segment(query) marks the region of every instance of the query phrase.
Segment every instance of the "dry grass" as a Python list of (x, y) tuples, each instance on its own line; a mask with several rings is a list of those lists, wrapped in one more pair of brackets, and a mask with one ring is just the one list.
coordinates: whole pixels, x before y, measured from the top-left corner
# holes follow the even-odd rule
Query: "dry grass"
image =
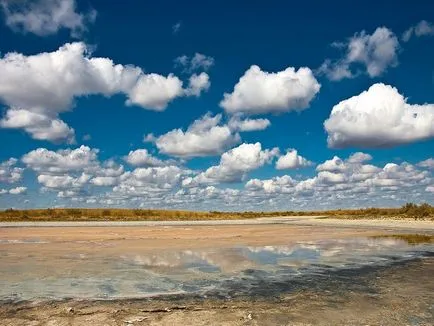
[(192, 211), (170, 210), (130, 209), (84, 209), (80, 208), (60, 209), (46, 209), (20, 210), (8, 209), (0, 212), (0, 221), (98, 221), (133, 221), (148, 220), (152, 221), (173, 220), (212, 220), (235, 219), (245, 219), (263, 217), (323, 215), (327, 217), (350, 219), (371, 219), (375, 218), (414, 219), (434, 220), (434, 207), (427, 204), (418, 205), (410, 203), (400, 208), (372, 208), (349, 210), (305, 211), (251, 212), (220, 212), (214, 211), (208, 212)]
[(129, 221), (151, 220), (155, 221), (170, 220), (191, 220), (226, 219), (255, 218), (264, 215), (260, 213), (251, 213), (247, 212), (241, 213), (203, 212), (195, 211), (165, 210), (135, 209), (93, 209), (71, 208), (69, 209), (45, 209), (23, 210), (16, 210), (10, 209), (0, 212), (0, 221), (95, 221), (99, 220), (104, 221)]
[(412, 203), (408, 203), (399, 208), (370, 208), (350, 210), (332, 210), (323, 212), (326, 216), (335, 218), (350, 219), (397, 219), (409, 219), (434, 220), (434, 206), (424, 203), (419, 205)]
[(406, 241), (409, 244), (415, 245), (418, 244), (430, 243), (434, 243), (434, 236), (432, 235), (420, 234), (387, 234), (389, 235), (385, 235), (373, 236), (372, 238), (382, 239), (383, 238), (389, 238)]

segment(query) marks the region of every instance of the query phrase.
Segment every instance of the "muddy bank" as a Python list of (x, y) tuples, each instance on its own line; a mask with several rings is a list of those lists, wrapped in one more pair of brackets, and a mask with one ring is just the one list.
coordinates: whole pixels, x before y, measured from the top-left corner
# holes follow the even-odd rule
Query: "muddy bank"
[[(432, 279), (434, 272), (434, 258), (426, 258), (382, 268), (361, 270), (351, 275), (330, 275), (330, 279), (323, 279), (321, 284), (312, 285), (294, 292), (270, 298), (259, 297), (251, 298), (242, 297), (233, 299), (171, 297), (166, 299), (119, 300), (115, 301), (80, 301), (68, 300), (60, 302), (22, 303), (9, 304), (3, 303), (0, 307), (0, 325), (150, 325), (434, 325), (434, 285)], [(355, 287), (350, 285), (358, 284), (364, 287)]]

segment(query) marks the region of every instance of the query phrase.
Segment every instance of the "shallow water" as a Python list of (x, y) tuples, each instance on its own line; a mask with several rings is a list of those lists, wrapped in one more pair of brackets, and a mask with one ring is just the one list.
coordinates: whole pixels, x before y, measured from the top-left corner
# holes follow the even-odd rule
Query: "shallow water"
[(106, 299), (137, 298), (161, 295), (178, 294), (196, 295), (207, 297), (234, 297), (242, 295), (257, 295), (272, 296), (293, 291), (306, 286), (319, 286), (322, 280), (332, 277), (351, 278), (351, 273), (361, 271), (365, 268), (376, 268), (434, 255), (434, 244), (423, 244), (410, 245), (405, 240), (390, 238), (372, 238), (362, 237), (351, 239), (308, 241), (276, 246), (238, 246), (225, 248), (185, 249), (156, 251), (145, 248), (116, 255), (97, 251), (84, 250), (80, 252), (63, 250), (45, 252), (34, 247), (44, 242), (34, 238), (29, 241), (11, 240), (0, 242), (0, 300), (16, 301), (72, 298), (77, 299)]

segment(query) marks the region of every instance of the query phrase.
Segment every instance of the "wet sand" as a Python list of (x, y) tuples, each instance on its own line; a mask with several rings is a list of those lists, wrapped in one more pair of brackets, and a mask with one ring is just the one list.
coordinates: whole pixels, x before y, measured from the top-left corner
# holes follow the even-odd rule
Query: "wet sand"
[[(428, 256), (380, 267), (366, 267), (355, 270), (350, 269), (323, 275), (312, 274), (307, 281), (301, 283), (291, 291), (256, 296), (208, 297), (189, 295), (176, 295), (135, 300), (131, 299), (109, 300), (75, 300), (3, 302), (0, 307), (0, 325), (247, 325), (434, 325), (434, 257)], [(344, 240), (399, 233), (434, 233), (428, 222), (393, 222), (385, 228), (377, 225), (359, 224), (342, 220), (336, 222), (324, 220), (302, 219), (297, 217), (287, 222), (234, 225), (173, 225), (161, 224), (142, 226), (91, 226), (87, 225), (72, 227), (59, 226), (11, 227), (0, 227), (0, 253), (2, 261), (0, 274), (8, 276), (3, 282), (19, 282), (26, 268), (48, 280), (69, 275), (76, 269), (90, 273), (103, 270), (106, 262), (123, 255), (145, 255), (163, 256), (167, 258), (163, 265), (159, 260), (152, 262), (159, 268), (171, 269), (176, 267), (165, 266), (172, 256), (163, 254), (174, 250), (211, 251), (215, 248), (227, 248), (229, 253), (236, 246), (292, 246), (303, 242)], [(255, 266), (241, 262), (239, 256), (225, 253), (224, 258), (214, 254), (211, 258), (219, 261), (220, 270), (236, 274), (245, 269), (253, 270)], [(101, 264), (88, 265), (93, 258)], [(10, 272), (11, 267), (17, 271), (16, 275)]]
[[(415, 261), (402, 266), (368, 271), (360, 275), (334, 280), (322, 285), (318, 290), (307, 289), (276, 298), (241, 298), (229, 300), (174, 298), (163, 300), (76, 301), (72, 300), (57, 302), (5, 304), (0, 306), (0, 325), (60, 325), (64, 326), (93, 325), (257, 325), (434, 325), (434, 289), (432, 277), (434, 273), (434, 259), (428, 259), (421, 261)], [(360, 291), (349, 282), (359, 284), (365, 283), (369, 290)]]

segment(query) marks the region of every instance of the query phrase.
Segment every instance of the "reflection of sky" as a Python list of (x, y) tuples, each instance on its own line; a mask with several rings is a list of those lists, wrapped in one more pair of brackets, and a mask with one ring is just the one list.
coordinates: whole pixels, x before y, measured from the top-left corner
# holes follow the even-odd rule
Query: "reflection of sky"
[(279, 265), (282, 259), (289, 260), (303, 261), (310, 262), (314, 262), (318, 260), (321, 256), (321, 252), (318, 248), (313, 249), (296, 246), (294, 247), (279, 247), (251, 248), (247, 248), (246, 253), (246, 257), (251, 260), (262, 265)]
[(359, 238), (343, 240), (328, 240), (312, 242), (301, 242), (282, 246), (242, 247), (206, 249), (202, 250), (154, 251), (144, 251), (124, 254), (120, 256), (108, 256), (84, 254), (78, 252), (65, 254), (60, 251), (59, 256), (47, 259), (41, 252), (38, 257), (33, 253), (26, 256), (25, 252), (13, 253), (14, 241), (10, 242), (0, 250), (2, 261), (0, 268), (0, 299), (66, 298), (123, 298), (176, 293), (203, 293), (218, 291), (215, 289), (249, 287), (247, 282), (265, 287), (269, 284), (282, 284), (281, 288), (291, 288), (287, 285), (297, 277), (315, 275), (345, 268), (352, 268), (370, 265), (383, 265), (397, 259), (406, 259), (418, 256), (427, 251), (434, 252), (434, 246), (429, 244), (412, 246), (401, 240), (387, 239)]

